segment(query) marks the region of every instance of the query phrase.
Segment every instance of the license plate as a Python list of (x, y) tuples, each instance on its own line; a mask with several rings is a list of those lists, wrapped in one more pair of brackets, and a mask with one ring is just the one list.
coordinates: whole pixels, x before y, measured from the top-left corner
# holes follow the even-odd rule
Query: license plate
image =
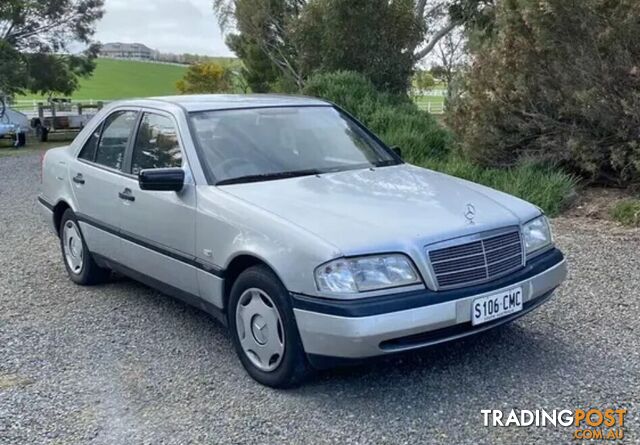
[(498, 319), (520, 311), (523, 309), (523, 295), (521, 286), (502, 291), (498, 293), (473, 300), (471, 311), (472, 325), (477, 325)]

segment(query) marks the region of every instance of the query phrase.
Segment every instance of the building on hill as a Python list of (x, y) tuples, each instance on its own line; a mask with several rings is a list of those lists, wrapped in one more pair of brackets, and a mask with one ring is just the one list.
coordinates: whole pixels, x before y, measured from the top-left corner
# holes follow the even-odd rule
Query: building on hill
[(113, 43), (107, 43), (102, 45), (100, 52), (100, 57), (105, 57), (121, 59), (152, 60), (157, 59), (157, 51), (151, 49), (145, 45), (138, 43), (122, 43), (117, 42)]

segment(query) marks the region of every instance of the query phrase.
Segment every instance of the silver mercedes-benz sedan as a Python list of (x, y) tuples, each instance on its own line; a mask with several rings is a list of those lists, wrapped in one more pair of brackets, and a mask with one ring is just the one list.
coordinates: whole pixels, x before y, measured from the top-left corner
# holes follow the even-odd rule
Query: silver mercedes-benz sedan
[(100, 283), (115, 270), (206, 310), (227, 326), (241, 362), (252, 377), (267, 386), (286, 387), (301, 381), (313, 369), (427, 346), (474, 334), (516, 319), (547, 301), (567, 275), (564, 256), (554, 245), (548, 221), (539, 208), (502, 192), (402, 162), (398, 149), (391, 149), (354, 118), (334, 104), (311, 98), (270, 95), (229, 96), (211, 95), (156, 98), (113, 103), (97, 114), (71, 145), (48, 151), (43, 160), (43, 188), (39, 200), (44, 217), (59, 238), (64, 264), (72, 281), (82, 285)]

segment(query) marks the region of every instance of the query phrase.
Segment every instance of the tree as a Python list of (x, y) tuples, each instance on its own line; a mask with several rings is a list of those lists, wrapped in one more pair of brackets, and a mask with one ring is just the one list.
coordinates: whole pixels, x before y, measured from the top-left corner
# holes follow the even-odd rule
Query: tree
[[(218, 15), (220, 25), (224, 29), (234, 28), (237, 34), (226, 41), (229, 45), (243, 61), (247, 70), (252, 71), (248, 78), (260, 78), (257, 67), (264, 67), (265, 62), (272, 67), (266, 71), (265, 81), (277, 82), (279, 77), (283, 78), (295, 85), (298, 90), (303, 86), (304, 76), (300, 71), (297, 62), (297, 49), (291, 35), (294, 25), (306, 4), (306, 0), (214, 0), (214, 8)], [(279, 74), (272, 77), (271, 74), (274, 70)]]
[(466, 54), (465, 51), (465, 38), (461, 29), (450, 31), (437, 45), (434, 51), (434, 57), (436, 65), (432, 67), (431, 72), (433, 76), (444, 82), (447, 86), (447, 99), (451, 100), (454, 89), (455, 78), (465, 65)]
[(296, 25), (293, 36), (298, 52), (298, 64), (302, 73), (329, 72), (344, 70), (359, 72), (368, 78), (381, 90), (403, 93), (407, 91), (415, 62), (412, 49), (422, 39), (422, 29), (414, 14), (412, 0), (310, 0)]
[(18, 50), (49, 53), (66, 51), (70, 42), (77, 41), (85, 43), (89, 43), (94, 32), (94, 25), (103, 15), (104, 0), (3, 0), (0, 6), (0, 39), (5, 41)]
[[(8, 94), (14, 94), (28, 89), (36, 93), (50, 94), (54, 92), (69, 94), (78, 86), (78, 77), (89, 75), (95, 66), (93, 62), (97, 52), (97, 46), (90, 45), (95, 23), (103, 14), (103, 0), (2, 0), (0, 6), (0, 89)], [(78, 42), (89, 45), (89, 50), (79, 56), (53, 56), (67, 51), (71, 42)]]
[(472, 26), (477, 29), (484, 29), (491, 20), (496, 0), (415, 0), (415, 14), (422, 23), (425, 31), (424, 38), (414, 49), (416, 61), (422, 60), (431, 54), (441, 40), (452, 33), (455, 29), (464, 26)]
[(246, 81), (249, 88), (256, 93), (263, 93), (268, 92), (273, 89), (273, 85), (277, 82), (281, 72), (274, 64), (257, 43), (254, 39), (242, 34), (232, 34), (227, 37), (227, 44), (243, 62), (242, 75)]
[(26, 86), (25, 82), (26, 72), (26, 68), (21, 55), (17, 50), (5, 41), (0, 40), (0, 98), (5, 94), (11, 96), (17, 93)]
[(182, 94), (217, 93), (224, 92), (228, 92), (232, 90), (232, 83), (231, 72), (221, 65), (213, 62), (207, 62), (203, 63), (198, 63), (190, 66), (183, 79), (179, 80), (176, 84), (178, 91)]
[(49, 100), (56, 93), (67, 96), (71, 95), (77, 88), (81, 77), (87, 77), (94, 71), (96, 54), (98, 50), (96, 46), (93, 46), (82, 55), (62, 55), (42, 53), (29, 53), (23, 55), (27, 68), (26, 77), (26, 88), (33, 93), (48, 96)]
[(380, 88), (398, 91), (407, 87), (414, 63), (413, 50), (421, 40), (421, 27), (414, 14), (414, 0), (355, 0), (214, 0), (214, 6), (222, 29), (232, 28), (235, 32), (226, 39), (229, 45), (244, 62), (252, 89), (261, 91), (274, 88), (300, 90), (306, 80), (312, 73), (340, 70), (353, 70), (364, 73)]
[[(376, 77), (396, 77), (399, 72), (406, 76), (406, 61), (420, 61), (432, 52), (441, 39), (463, 24), (472, 24), (478, 29), (493, 13), (494, 0), (375, 0), (371, 2), (338, 0), (212, 0), (222, 31), (231, 32), (226, 42), (243, 61), (248, 72), (247, 76), (255, 91), (263, 91), (276, 85), (290, 84), (298, 91), (310, 75), (332, 65), (340, 69), (361, 71), (363, 64), (358, 52), (354, 61), (349, 58), (354, 52), (342, 53), (342, 47), (347, 46), (367, 49), (366, 53), (371, 54), (369, 47), (377, 46), (384, 58), (393, 53), (393, 61), (400, 60), (400, 67), (384, 66), (380, 75), (373, 78), (377, 85), (397, 85), (396, 81), (381, 80)], [(339, 51), (331, 51), (332, 60), (325, 62), (305, 48), (321, 48), (329, 46)], [(405, 15), (393, 25), (380, 20), (386, 13), (402, 11)], [(384, 64), (377, 57), (370, 60), (380, 69)], [(384, 38), (392, 37), (391, 44), (385, 44)], [(353, 26), (345, 26), (347, 15)], [(407, 19), (410, 8), (412, 16), (410, 25)], [(394, 53), (389, 49), (393, 44), (397, 45)], [(313, 40), (318, 39), (325, 44), (321, 46)], [(417, 28), (421, 38), (414, 38)], [(377, 30), (385, 31), (378, 35)], [(309, 30), (314, 33), (305, 35)]]
[(413, 85), (420, 95), (426, 91), (434, 87), (436, 83), (434, 76), (428, 71), (424, 70), (417, 70), (413, 77)]
[(458, 134), (463, 154), (486, 165), (505, 166), (531, 159), (558, 163), (594, 181), (622, 184), (640, 179), (640, 49), (637, 40), (640, 31), (640, 4), (635, 0), (502, 0), (497, 8), (493, 31), (472, 47), (472, 64), (466, 78), (464, 94), (454, 102), (448, 117), (449, 126)]

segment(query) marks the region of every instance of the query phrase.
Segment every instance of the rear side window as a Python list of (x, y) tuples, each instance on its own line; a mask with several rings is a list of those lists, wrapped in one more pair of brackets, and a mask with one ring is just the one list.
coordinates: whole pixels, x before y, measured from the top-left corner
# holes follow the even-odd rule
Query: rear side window
[(149, 113), (144, 113), (134, 145), (131, 166), (133, 174), (138, 174), (142, 169), (182, 167), (182, 155), (179, 144), (177, 130), (172, 119), (165, 116)]
[(82, 149), (78, 158), (90, 161), (94, 161), (99, 141), (102, 128), (102, 125), (99, 125), (94, 132), (89, 138)]
[(133, 111), (120, 111), (112, 114), (104, 121), (102, 135), (98, 144), (95, 162), (104, 166), (115, 169), (121, 170), (124, 162), (124, 157), (131, 133), (136, 122), (137, 112)]

